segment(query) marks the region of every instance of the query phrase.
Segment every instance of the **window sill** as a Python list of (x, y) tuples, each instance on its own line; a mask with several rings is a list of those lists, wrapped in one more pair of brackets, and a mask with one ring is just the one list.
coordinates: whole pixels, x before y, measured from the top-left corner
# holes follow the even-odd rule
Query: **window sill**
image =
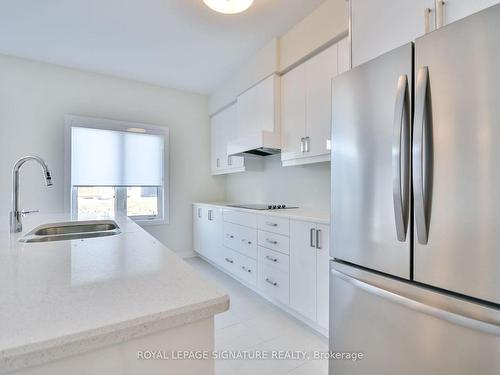
[(137, 224), (142, 227), (147, 226), (153, 226), (164, 225), (169, 224), (168, 220), (162, 219), (135, 219), (131, 217), (128, 217), (132, 220)]

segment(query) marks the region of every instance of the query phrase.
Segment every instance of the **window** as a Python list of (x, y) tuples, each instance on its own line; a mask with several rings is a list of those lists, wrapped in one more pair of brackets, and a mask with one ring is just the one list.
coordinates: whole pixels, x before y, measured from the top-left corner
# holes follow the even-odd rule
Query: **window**
[(69, 169), (71, 212), (83, 219), (91, 217), (113, 217), (118, 214), (122, 214), (142, 223), (164, 223), (168, 217), (167, 182), (168, 148), (168, 129), (150, 125), (72, 116), (66, 116), (69, 157)]

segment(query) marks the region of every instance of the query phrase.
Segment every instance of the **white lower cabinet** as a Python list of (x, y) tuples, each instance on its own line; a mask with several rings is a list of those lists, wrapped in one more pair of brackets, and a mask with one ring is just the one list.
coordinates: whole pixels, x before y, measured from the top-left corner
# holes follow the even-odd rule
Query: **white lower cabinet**
[(290, 306), (302, 315), (315, 322), (323, 328), (328, 330), (329, 299), (329, 226), (304, 221), (290, 220)]
[(264, 263), (259, 271), (259, 288), (267, 295), (273, 299), (277, 300), (286, 305), (290, 304), (289, 303), (289, 274), (278, 269), (278, 268), (265, 264)]
[(329, 225), (266, 215), (257, 215), (253, 213), (225, 208), (193, 205), (193, 244), (195, 251), (243, 283), (297, 316), (314, 328), (324, 332), (328, 331), (329, 285)]
[(222, 245), (222, 209), (217, 207), (194, 205), (193, 208), (193, 247), (196, 252), (213, 261), (217, 259), (220, 253)]

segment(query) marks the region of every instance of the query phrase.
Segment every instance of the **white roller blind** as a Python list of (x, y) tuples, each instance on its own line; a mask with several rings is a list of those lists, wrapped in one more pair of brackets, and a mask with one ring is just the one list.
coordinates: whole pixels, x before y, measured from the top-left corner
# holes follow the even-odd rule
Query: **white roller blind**
[(71, 127), (71, 182), (73, 186), (163, 186), (164, 137), (160, 135), (147, 134), (79, 127)]

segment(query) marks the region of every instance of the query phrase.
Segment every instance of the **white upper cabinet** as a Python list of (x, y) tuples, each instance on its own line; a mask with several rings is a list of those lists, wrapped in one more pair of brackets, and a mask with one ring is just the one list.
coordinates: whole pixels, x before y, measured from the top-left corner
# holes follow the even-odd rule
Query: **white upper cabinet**
[(237, 119), (236, 135), (228, 142), (228, 155), (240, 154), (250, 150), (263, 149), (281, 149), (279, 113), (280, 93), (280, 77), (276, 75), (272, 75), (238, 96), (236, 105)]
[(425, 8), (433, 9), (435, 1), (431, 0), (359, 0), (351, 0), (352, 18), (352, 58), (353, 66), (357, 66), (395, 48), (411, 41), (425, 33)]
[(338, 50), (338, 56), (337, 60), (338, 70), (338, 74), (341, 74), (351, 69), (351, 49), (350, 42), (349, 38), (345, 38), (337, 44)]
[(235, 135), (237, 123), (236, 108), (235, 103), (229, 107), (218, 113), (211, 118), (211, 170), (212, 174), (224, 174), (237, 172), (241, 172), (245, 170), (244, 158), (237, 156), (229, 156), (227, 152), (227, 147), (228, 143)]
[(348, 71), (349, 59), (349, 53), (345, 50), (346, 42), (342, 41), (332, 46), (285, 74), (282, 78), (282, 104), (281, 109), (282, 131), (282, 151), (281, 158), (283, 166), (306, 164), (326, 161), (330, 159), (331, 94), (331, 81), (338, 73), (339, 46), (342, 42), (342, 62), (344, 69)]
[[(351, 0), (352, 12), (352, 58), (353, 66), (357, 66), (395, 48), (414, 40), (426, 33), (426, 19), (428, 23), (430, 32), (435, 29), (436, 4), (434, 0)], [(444, 6), (443, 17), (444, 25), (457, 20), (500, 2), (500, 0), (446, 0)], [(430, 9), (430, 13), (426, 13), (426, 9)]]
[(500, 3), (500, 0), (446, 0), (445, 2), (443, 16), (444, 14), (444, 22), (445, 24), (453, 22), (460, 19), (484, 9), (490, 6)]
[(331, 129), (331, 79), (336, 76), (338, 72), (337, 65), (338, 50), (336, 45), (334, 45), (311, 59), (304, 64), (306, 69), (306, 142), (307, 149), (305, 153), (308, 157), (314, 157), (324, 155), (329, 159), (330, 153)]
[(281, 157), (282, 161), (299, 158), (302, 157), (303, 140), (306, 131), (305, 127), (306, 121), (306, 105), (305, 94), (306, 90), (305, 75), (305, 66), (302, 64), (286, 74), (282, 78), (282, 104), (281, 108), (282, 134), (282, 142)]

